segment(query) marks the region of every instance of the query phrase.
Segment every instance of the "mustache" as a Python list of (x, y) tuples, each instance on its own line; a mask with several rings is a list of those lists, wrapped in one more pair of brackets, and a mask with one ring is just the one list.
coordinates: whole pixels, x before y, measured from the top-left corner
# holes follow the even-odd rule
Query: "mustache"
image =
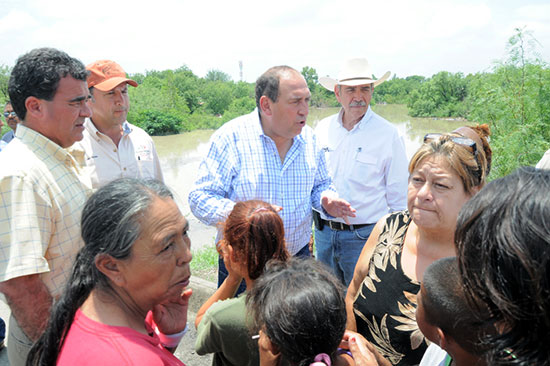
[(366, 107), (367, 105), (365, 101), (358, 101), (356, 102), (351, 102), (349, 106), (352, 107)]

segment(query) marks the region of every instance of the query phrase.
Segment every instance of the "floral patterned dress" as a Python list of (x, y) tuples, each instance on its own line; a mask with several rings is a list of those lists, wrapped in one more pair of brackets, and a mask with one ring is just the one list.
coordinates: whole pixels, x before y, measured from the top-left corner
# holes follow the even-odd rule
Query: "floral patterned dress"
[(388, 215), (377, 244), (370, 261), (368, 274), (362, 284), (354, 303), (354, 310), (357, 326), (357, 331), (373, 344), (381, 354), (394, 365), (418, 365), (427, 347), (426, 340), (417, 325), (415, 318), (417, 303), (416, 295), (420, 289), (420, 282), (412, 280), (404, 274), (401, 265), (401, 257), (405, 235), (411, 219), (408, 210)]

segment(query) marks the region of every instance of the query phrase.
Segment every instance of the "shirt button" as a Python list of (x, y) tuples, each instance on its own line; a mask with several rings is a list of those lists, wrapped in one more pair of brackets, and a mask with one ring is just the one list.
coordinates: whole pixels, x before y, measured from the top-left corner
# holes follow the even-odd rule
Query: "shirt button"
[(122, 169), (125, 171), (128, 169), (125, 167)]
[(118, 152), (117, 151), (116, 147), (115, 149), (113, 149), (114, 152)]

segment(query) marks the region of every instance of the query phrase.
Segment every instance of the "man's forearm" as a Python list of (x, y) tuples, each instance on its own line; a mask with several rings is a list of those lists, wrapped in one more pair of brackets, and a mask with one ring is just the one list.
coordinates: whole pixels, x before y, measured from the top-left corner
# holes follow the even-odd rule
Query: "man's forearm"
[(222, 196), (213, 194), (207, 191), (194, 190), (189, 195), (188, 202), (193, 215), (203, 223), (207, 225), (216, 225), (225, 220), (235, 204), (236, 203)]
[(23, 331), (32, 341), (36, 341), (43, 332), (47, 324), (53, 300), (47, 288), (40, 278), (38, 274), (14, 278), (0, 283), (0, 291), (5, 295), (13, 316), (15, 317), (19, 326)]

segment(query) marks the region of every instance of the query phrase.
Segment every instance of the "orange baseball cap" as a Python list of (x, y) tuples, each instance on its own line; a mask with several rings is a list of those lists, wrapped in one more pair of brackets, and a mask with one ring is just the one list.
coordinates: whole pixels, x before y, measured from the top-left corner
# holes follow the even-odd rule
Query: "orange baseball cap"
[(124, 82), (136, 87), (138, 86), (137, 82), (127, 78), (125, 72), (120, 65), (113, 61), (109, 60), (98, 60), (86, 66), (86, 69), (90, 71), (90, 74), (87, 79), (88, 88), (93, 87), (103, 92), (109, 91)]

